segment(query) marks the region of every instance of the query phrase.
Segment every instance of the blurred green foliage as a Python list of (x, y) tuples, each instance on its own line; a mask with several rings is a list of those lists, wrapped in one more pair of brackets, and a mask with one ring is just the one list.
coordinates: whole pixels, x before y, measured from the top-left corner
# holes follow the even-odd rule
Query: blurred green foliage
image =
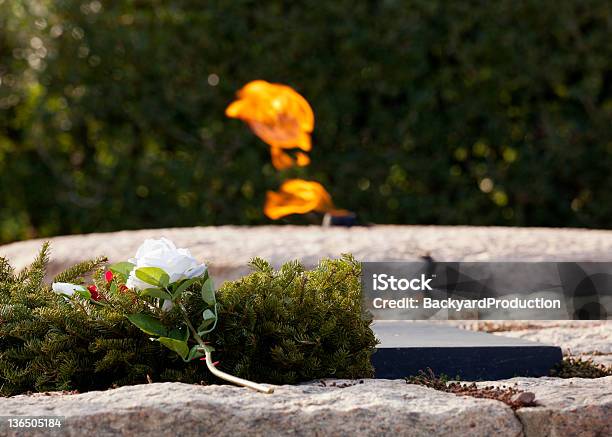
[[(445, 1), (441, 0), (297, 2), (280, 1), (112, 0), (0, 0), (0, 241), (58, 234), (148, 227), (269, 223), (261, 211), (266, 189), (275, 189), (284, 177), (295, 176), (321, 181), (330, 191), (337, 205), (357, 212), (362, 221), (393, 223), (611, 227), (612, 203), (612, 4), (605, 0)], [(292, 85), (311, 102), (316, 115), (311, 167), (278, 173), (270, 166), (268, 148), (239, 121), (224, 118), (224, 109), (241, 86), (255, 78)], [(284, 222), (303, 223), (304, 217), (292, 217)]]

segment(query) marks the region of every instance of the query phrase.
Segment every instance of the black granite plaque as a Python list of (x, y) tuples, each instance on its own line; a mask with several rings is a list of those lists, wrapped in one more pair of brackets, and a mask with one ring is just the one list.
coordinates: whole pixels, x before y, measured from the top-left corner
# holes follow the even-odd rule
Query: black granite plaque
[(430, 369), (437, 375), (443, 374), (452, 379), (458, 377), (463, 380), (496, 380), (522, 376), (536, 377), (548, 375), (550, 369), (563, 359), (560, 347), (541, 344), (520, 339), (460, 329), (448, 326), (417, 322), (395, 321), (376, 321), (372, 327), (376, 336), (381, 342), (372, 358), (376, 378), (396, 379), (418, 374), (420, 370)]

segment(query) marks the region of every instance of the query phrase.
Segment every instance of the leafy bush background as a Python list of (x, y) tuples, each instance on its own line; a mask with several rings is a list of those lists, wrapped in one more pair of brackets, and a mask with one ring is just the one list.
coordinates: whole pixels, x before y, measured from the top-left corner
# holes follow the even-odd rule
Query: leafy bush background
[[(320, 181), (328, 188), (339, 206), (356, 211), (362, 220), (383, 223), (408, 223), (610, 227), (612, 212), (612, 5), (606, 0), (444, 1), (440, 0), (295, 2), (163, 0), (154, 1), (0, 0), (0, 242), (37, 236), (131, 228), (215, 224), (267, 224), (261, 207), (267, 189), (275, 189), (282, 178), (292, 175)], [(239, 122), (225, 118), (222, 112), (240, 86), (256, 78), (291, 84), (311, 102), (317, 118), (311, 167), (278, 174), (271, 168), (267, 148)], [(306, 219), (295, 216), (288, 221), (300, 223)]]

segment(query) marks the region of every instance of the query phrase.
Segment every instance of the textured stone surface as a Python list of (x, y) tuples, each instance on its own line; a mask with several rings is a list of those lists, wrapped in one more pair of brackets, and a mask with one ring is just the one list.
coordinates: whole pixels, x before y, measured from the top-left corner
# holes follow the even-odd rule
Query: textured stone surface
[[(208, 260), (216, 277), (226, 279), (236, 278), (249, 271), (245, 265), (252, 256), (259, 256), (269, 259), (276, 265), (291, 259), (300, 259), (308, 266), (315, 265), (321, 257), (335, 257), (344, 252), (351, 252), (360, 260), (410, 260), (428, 254), (437, 260), (468, 261), (505, 260), (559, 260), (612, 261), (612, 231), (540, 228), (405, 226), (390, 225), (367, 227), (340, 228), (281, 226), (239, 227), (231, 226), (161, 229), (68, 236), (52, 238), (53, 258), (52, 271), (56, 272), (69, 265), (95, 255), (106, 255), (113, 261), (130, 258), (145, 238), (168, 237), (183, 247), (189, 247), (198, 258)], [(7, 256), (18, 269), (29, 263), (43, 240), (31, 240), (0, 246), (0, 256)]]
[[(0, 409), (3, 415), (60, 415), (66, 418), (61, 435), (77, 436), (88, 435), (154, 435), (158, 436), (243, 435), (410, 435), (414, 436), (455, 435), (488, 436), (492, 435), (521, 436), (521, 425), (510, 408), (500, 402), (469, 398), (463, 398), (419, 386), (409, 385), (400, 380), (366, 380), (361, 384), (350, 381), (327, 382), (325, 387), (320, 383), (298, 386), (280, 386), (273, 395), (260, 394), (248, 390), (226, 386), (200, 386), (177, 383), (166, 383), (135, 386), (100, 392), (60, 396), (20, 396), (0, 400)], [(13, 435), (7, 427), (0, 429), (2, 435)]]
[[(484, 382), (479, 385), (509, 385), (534, 393), (539, 406), (519, 409), (515, 412), (501, 402), (450, 394), (396, 380), (333, 381), (315, 382), (298, 386), (280, 386), (272, 396), (228, 386), (201, 386), (176, 383), (157, 383), (75, 395), (34, 395), (0, 399), (2, 415), (53, 415), (66, 416), (61, 435), (79, 436), (88, 434), (105, 436), (160, 435), (333, 435), (486, 436), (490, 435), (521, 436), (612, 435), (612, 377), (597, 380), (540, 378), (516, 378), (496, 383)], [(20, 435), (3, 422), (0, 429), (2, 435)], [(26, 435), (48, 435), (43, 432)]]
[(499, 332), (495, 334), (511, 337), (560, 346), (563, 348), (565, 354), (572, 354), (574, 355), (596, 353), (607, 355), (612, 354), (612, 325), (609, 321), (595, 325), (580, 327), (573, 325), (566, 327), (562, 325), (551, 328), (537, 329), (538, 328), (521, 330)]
[(592, 361), (596, 364), (598, 364), (606, 366), (612, 366), (612, 355), (595, 355), (585, 354), (580, 356), (584, 360), (592, 359)]
[(530, 436), (612, 436), (612, 377), (595, 379), (518, 378), (492, 383), (481, 383), (477, 385), (515, 385), (521, 390), (534, 392), (538, 406), (530, 408), (520, 408), (515, 412), (521, 421), (525, 435)]

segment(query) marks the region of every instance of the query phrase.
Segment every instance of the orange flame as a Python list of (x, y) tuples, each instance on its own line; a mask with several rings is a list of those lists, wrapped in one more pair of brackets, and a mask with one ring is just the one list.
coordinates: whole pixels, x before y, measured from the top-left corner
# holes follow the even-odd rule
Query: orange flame
[(312, 109), (304, 97), (288, 86), (280, 84), (275, 84), (260, 80), (255, 80), (244, 86), (237, 94), (238, 99), (228, 106), (225, 113), (228, 117), (241, 119), (247, 123), (251, 129), (258, 137), (271, 146), (272, 162), (276, 169), (283, 169), (296, 165), (306, 166), (310, 161), (304, 153), (298, 152), (295, 160), (285, 153), (282, 149), (298, 148), (305, 152), (310, 151), (312, 147), (310, 135), (314, 127), (314, 115)]
[(284, 182), (281, 186), (279, 192), (268, 191), (266, 197), (266, 202), (264, 208), (264, 213), (270, 218), (275, 220), (291, 214), (304, 214), (312, 211), (321, 212), (328, 212), (334, 210), (334, 206), (330, 195), (320, 183), (316, 182), (299, 179), (291, 179)]
[(297, 152), (295, 159), (287, 153), (281, 148), (275, 147), (270, 148), (272, 163), (276, 169), (281, 170), (293, 167), (295, 165), (302, 167), (306, 166), (310, 164), (310, 159), (308, 155), (302, 152)]

